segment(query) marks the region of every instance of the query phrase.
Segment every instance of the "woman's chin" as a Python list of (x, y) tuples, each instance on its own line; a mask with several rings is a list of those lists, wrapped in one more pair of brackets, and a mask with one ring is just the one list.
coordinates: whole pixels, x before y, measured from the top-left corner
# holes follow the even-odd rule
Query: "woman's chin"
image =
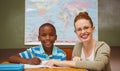
[(82, 42), (86, 42), (90, 40), (87, 38), (82, 38), (81, 40)]

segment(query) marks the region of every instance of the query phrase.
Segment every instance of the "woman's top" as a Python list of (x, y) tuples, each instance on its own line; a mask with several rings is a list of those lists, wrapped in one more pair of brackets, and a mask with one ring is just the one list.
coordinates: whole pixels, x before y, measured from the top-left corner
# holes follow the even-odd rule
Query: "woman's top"
[(85, 56), (83, 48), (82, 49), (81, 57), (83, 61), (94, 61), (94, 48), (93, 48), (92, 52), (89, 57), (85, 58)]
[[(84, 61), (76, 61), (76, 66), (74, 67), (79, 68), (84, 68), (89, 70), (90, 71), (90, 70), (94, 71), (92, 70), (99, 71), (111, 71), (110, 64), (110, 50), (111, 52), (110, 48), (105, 42), (97, 41), (95, 46), (94, 49), (94, 61), (86, 61), (88, 60)], [(76, 44), (73, 50), (72, 57), (78, 56), (81, 57), (82, 49), (83, 47), (83, 43), (80, 42)]]

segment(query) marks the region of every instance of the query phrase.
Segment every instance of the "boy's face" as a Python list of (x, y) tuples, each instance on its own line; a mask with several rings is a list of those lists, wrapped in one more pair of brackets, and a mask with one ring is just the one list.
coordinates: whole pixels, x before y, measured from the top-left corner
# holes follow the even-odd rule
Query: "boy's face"
[(39, 34), (39, 38), (38, 36), (39, 42), (40, 40), (44, 48), (48, 48), (48, 49), (53, 47), (53, 45), (55, 41), (57, 38), (56, 32), (55, 31), (53, 27), (49, 26), (44, 26), (40, 29)]

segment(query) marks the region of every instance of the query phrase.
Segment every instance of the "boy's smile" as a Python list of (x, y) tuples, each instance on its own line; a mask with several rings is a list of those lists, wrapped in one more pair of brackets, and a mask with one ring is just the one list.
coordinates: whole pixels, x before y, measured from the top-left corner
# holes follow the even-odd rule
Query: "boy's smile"
[(52, 49), (55, 41), (57, 37), (56, 32), (53, 27), (49, 26), (44, 26), (40, 29), (39, 36), (40, 37), (38, 37), (41, 42), (43, 46), (46, 50)]

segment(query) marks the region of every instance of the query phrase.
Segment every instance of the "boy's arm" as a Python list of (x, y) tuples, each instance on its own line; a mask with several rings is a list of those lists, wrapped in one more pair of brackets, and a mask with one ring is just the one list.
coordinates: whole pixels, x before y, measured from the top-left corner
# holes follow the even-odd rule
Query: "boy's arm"
[(39, 58), (35, 57), (31, 59), (29, 59), (21, 58), (19, 54), (15, 54), (17, 55), (14, 55), (10, 57), (9, 58), (9, 62), (14, 63), (19, 63), (28, 64), (32, 64), (36, 65), (41, 63), (41, 60)]
[(14, 63), (21, 63), (28, 64), (29, 59), (27, 59), (21, 58), (19, 54), (14, 55), (9, 57), (9, 62)]

